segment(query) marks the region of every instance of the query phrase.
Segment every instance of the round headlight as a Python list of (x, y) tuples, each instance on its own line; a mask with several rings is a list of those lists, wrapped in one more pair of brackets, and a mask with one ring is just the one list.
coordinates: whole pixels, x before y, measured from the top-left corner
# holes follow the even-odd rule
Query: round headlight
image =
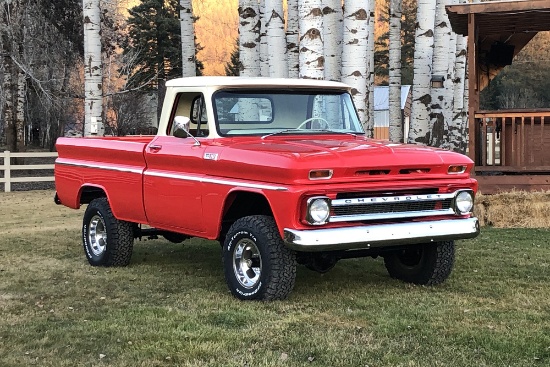
[(308, 222), (311, 224), (322, 224), (326, 223), (329, 217), (330, 213), (330, 206), (327, 198), (315, 198), (309, 200), (308, 207)]
[(467, 214), (471, 212), (473, 208), (474, 202), (473, 197), (471, 192), (467, 191), (461, 191), (456, 197), (455, 203), (457, 212), (461, 214)]

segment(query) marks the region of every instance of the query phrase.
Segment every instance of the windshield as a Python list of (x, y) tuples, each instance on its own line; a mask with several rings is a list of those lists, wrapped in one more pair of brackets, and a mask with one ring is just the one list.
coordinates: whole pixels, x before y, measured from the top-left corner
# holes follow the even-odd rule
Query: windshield
[(360, 134), (364, 133), (351, 99), (349, 93), (340, 90), (323, 92), (323, 93), (307, 91), (283, 90), (271, 90), (248, 91), (218, 91), (213, 97), (217, 129), (220, 135), (224, 136), (247, 135), (262, 135), (282, 133), (289, 134), (349, 133)]

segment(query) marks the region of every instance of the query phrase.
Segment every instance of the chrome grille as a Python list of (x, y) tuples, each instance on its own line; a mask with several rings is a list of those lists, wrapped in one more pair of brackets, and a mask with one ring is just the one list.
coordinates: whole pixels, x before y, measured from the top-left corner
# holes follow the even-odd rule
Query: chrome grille
[(453, 204), (456, 193), (448, 194), (430, 194), (416, 195), (394, 196), (368, 197), (362, 198), (336, 199), (331, 202), (332, 209), (331, 212), (330, 222), (377, 220), (420, 217), (444, 215), (451, 215), (455, 214)]

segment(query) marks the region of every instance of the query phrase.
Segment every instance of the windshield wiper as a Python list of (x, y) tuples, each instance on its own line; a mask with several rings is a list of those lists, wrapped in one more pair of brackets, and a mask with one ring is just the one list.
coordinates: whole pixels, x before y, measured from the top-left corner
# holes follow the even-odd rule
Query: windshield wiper
[(302, 131), (306, 131), (306, 129), (289, 128), (291, 129), (286, 129), (271, 133), (265, 135), (261, 137), (261, 139), (265, 139), (266, 138), (274, 135), (287, 133), (289, 132)]
[(343, 134), (350, 135), (356, 137), (357, 137), (357, 134), (352, 132), (343, 131), (327, 129), (307, 129), (309, 130), (319, 132), (324, 132), (338, 134)]

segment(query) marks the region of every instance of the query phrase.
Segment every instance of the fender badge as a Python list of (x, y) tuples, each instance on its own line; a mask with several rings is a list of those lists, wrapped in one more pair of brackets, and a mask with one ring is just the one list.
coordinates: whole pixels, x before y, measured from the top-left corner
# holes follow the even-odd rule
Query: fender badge
[(218, 153), (204, 153), (203, 159), (208, 160), (218, 160)]

